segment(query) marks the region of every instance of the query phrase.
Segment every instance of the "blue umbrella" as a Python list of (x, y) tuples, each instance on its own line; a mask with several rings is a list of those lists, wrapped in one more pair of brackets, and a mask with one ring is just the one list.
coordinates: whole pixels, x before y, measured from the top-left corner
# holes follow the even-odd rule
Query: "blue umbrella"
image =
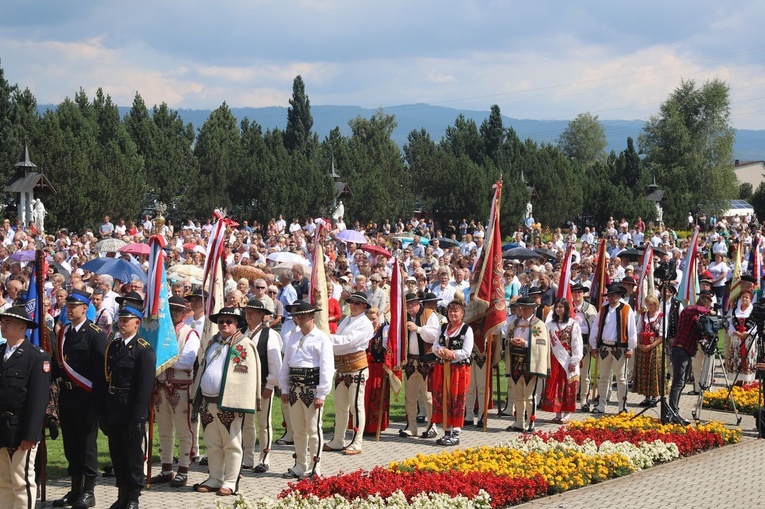
[(105, 257), (103, 258), (97, 258), (87, 262), (81, 266), (82, 269), (99, 274), (107, 274), (124, 283), (139, 280), (146, 283), (147, 277), (141, 268), (122, 259), (116, 258)]
[(520, 247), (520, 244), (516, 242), (510, 242), (503, 244), (502, 247), (503, 252), (514, 248)]

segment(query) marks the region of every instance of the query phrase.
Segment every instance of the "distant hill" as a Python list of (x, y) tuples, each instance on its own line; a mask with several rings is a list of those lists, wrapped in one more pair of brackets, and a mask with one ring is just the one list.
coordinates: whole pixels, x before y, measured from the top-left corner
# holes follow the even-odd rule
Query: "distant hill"
[[(436, 142), (442, 138), (447, 127), (453, 124), (459, 113), (479, 124), (490, 115), (488, 111), (461, 110), (425, 104), (412, 104), (384, 108), (385, 114), (395, 115), (398, 125), (392, 137), (402, 147), (411, 131), (425, 129)], [(312, 105), (311, 109), (314, 120), (314, 130), (322, 140), (337, 126), (343, 135), (350, 135), (349, 120), (358, 116), (370, 118), (378, 110), (351, 106), (320, 106)], [(568, 120), (541, 120), (519, 119), (503, 116), (504, 127), (512, 127), (522, 140), (529, 138), (539, 143), (555, 143), (558, 137), (568, 124)], [(631, 136), (636, 142), (645, 122), (641, 120), (601, 120), (606, 132), (608, 150), (619, 152), (626, 148), (626, 139)], [(765, 160), (765, 130), (737, 130), (733, 158), (741, 160)], [(286, 125), (287, 107), (240, 108), (232, 107), (232, 113), (240, 120), (245, 117), (260, 124), (264, 129), (273, 128), (284, 129)], [(185, 123), (192, 123), (197, 130), (207, 119), (211, 110), (178, 109)], [(129, 107), (119, 107), (123, 116), (129, 111)], [(40, 105), (41, 112), (55, 105)]]

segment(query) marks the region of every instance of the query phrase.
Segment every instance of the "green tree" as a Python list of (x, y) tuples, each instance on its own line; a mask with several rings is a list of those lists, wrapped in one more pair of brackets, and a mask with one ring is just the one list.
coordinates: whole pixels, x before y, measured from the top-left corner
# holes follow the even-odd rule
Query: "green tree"
[(308, 97), (305, 93), (305, 86), (301, 76), (298, 75), (293, 82), (293, 94), (291, 99), (289, 100), (290, 106), (287, 113), (287, 123), (284, 138), (284, 143), (289, 152), (296, 151), (302, 152), (309, 157), (315, 148), (318, 142), (316, 135), (312, 133), (313, 121), (310, 105), (310, 101)]
[(368, 119), (357, 117), (349, 122), (352, 134), (349, 144), (350, 156), (348, 167), (348, 182), (354, 198), (344, 203), (348, 220), (368, 221), (407, 215), (412, 213), (414, 200), (407, 174), (404, 169), (403, 160), (399, 148), (393, 140), (392, 135), (397, 124), (394, 116), (387, 115), (380, 109)]
[(607, 145), (605, 131), (597, 116), (589, 113), (581, 113), (574, 120), (570, 121), (558, 140), (558, 147), (566, 157), (578, 162), (585, 168), (605, 159), (606, 155), (605, 149)]
[(230, 209), (232, 205), (231, 196), (232, 185), (240, 182), (238, 175), (240, 171), (240, 135), (236, 119), (225, 101), (221, 106), (212, 112), (201, 128), (194, 149), (194, 154), (198, 160), (199, 170), (199, 176), (196, 182), (196, 188), (193, 193), (195, 198), (193, 211), (197, 217), (206, 217), (212, 214), (213, 210), (218, 207)]
[(750, 200), (753, 194), (753, 187), (751, 183), (744, 182), (739, 185), (739, 189), (738, 198), (746, 201)]
[(750, 198), (750, 202), (753, 207), (754, 211), (760, 222), (762, 222), (765, 217), (765, 182), (761, 182), (757, 189), (753, 193)]
[(726, 201), (736, 196), (738, 191), (733, 166), (733, 155), (734, 132), (729, 123), (730, 113), (729, 84), (715, 78), (698, 87), (693, 80), (683, 80), (680, 85), (660, 107), (659, 113), (650, 118), (639, 138), (639, 146), (644, 154), (647, 167), (656, 175), (657, 183), (667, 191), (667, 197), (663, 204), (665, 208), (665, 221), (670, 224), (681, 225), (689, 211), (693, 212), (702, 209), (710, 213), (717, 213), (723, 209)]
[(486, 157), (498, 167), (502, 167), (502, 149), (506, 133), (499, 107), (498, 105), (492, 105), (490, 111), (490, 116), (482, 122), (479, 130), (483, 144), (483, 151)]

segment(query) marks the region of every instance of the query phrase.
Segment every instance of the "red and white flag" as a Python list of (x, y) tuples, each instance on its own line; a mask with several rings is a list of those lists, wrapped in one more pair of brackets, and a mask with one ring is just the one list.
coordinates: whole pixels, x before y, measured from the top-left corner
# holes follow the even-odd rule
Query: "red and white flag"
[(559, 282), (557, 292), (557, 299), (565, 298), (569, 303), (571, 309), (573, 309), (573, 305), (570, 281), (571, 267), (572, 262), (571, 261), (573, 253), (573, 245), (569, 245), (566, 251), (564, 258)]
[(401, 261), (395, 257), (390, 280), (390, 322), (388, 336), (388, 345), (392, 352), (394, 368), (400, 368), (405, 362), (408, 350), (407, 342), (408, 338), (406, 327), (407, 320), (405, 299), (404, 280), (402, 274)]
[(606, 268), (607, 267), (606, 250), (606, 239), (601, 239), (598, 250), (597, 259), (592, 282), (590, 289), (590, 300), (592, 305), (599, 311), (604, 301), (603, 295), (610, 281)]
[(653, 273), (654, 257), (653, 246), (647, 242), (642, 258), (641, 263), (642, 271), (639, 280), (637, 281), (636, 310), (637, 313), (646, 308), (645, 299), (650, 295), (654, 295), (654, 284)]

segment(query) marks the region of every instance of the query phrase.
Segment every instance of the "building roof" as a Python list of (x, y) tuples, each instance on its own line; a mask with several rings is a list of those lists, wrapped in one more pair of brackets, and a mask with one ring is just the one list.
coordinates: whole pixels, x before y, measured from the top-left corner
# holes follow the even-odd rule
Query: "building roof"
[(56, 192), (51, 183), (43, 173), (39, 172), (30, 172), (19, 176), (18, 171), (13, 181), (4, 188), (4, 191), (14, 193), (20, 193), (29, 192), (33, 190), (47, 190), (54, 193)]

